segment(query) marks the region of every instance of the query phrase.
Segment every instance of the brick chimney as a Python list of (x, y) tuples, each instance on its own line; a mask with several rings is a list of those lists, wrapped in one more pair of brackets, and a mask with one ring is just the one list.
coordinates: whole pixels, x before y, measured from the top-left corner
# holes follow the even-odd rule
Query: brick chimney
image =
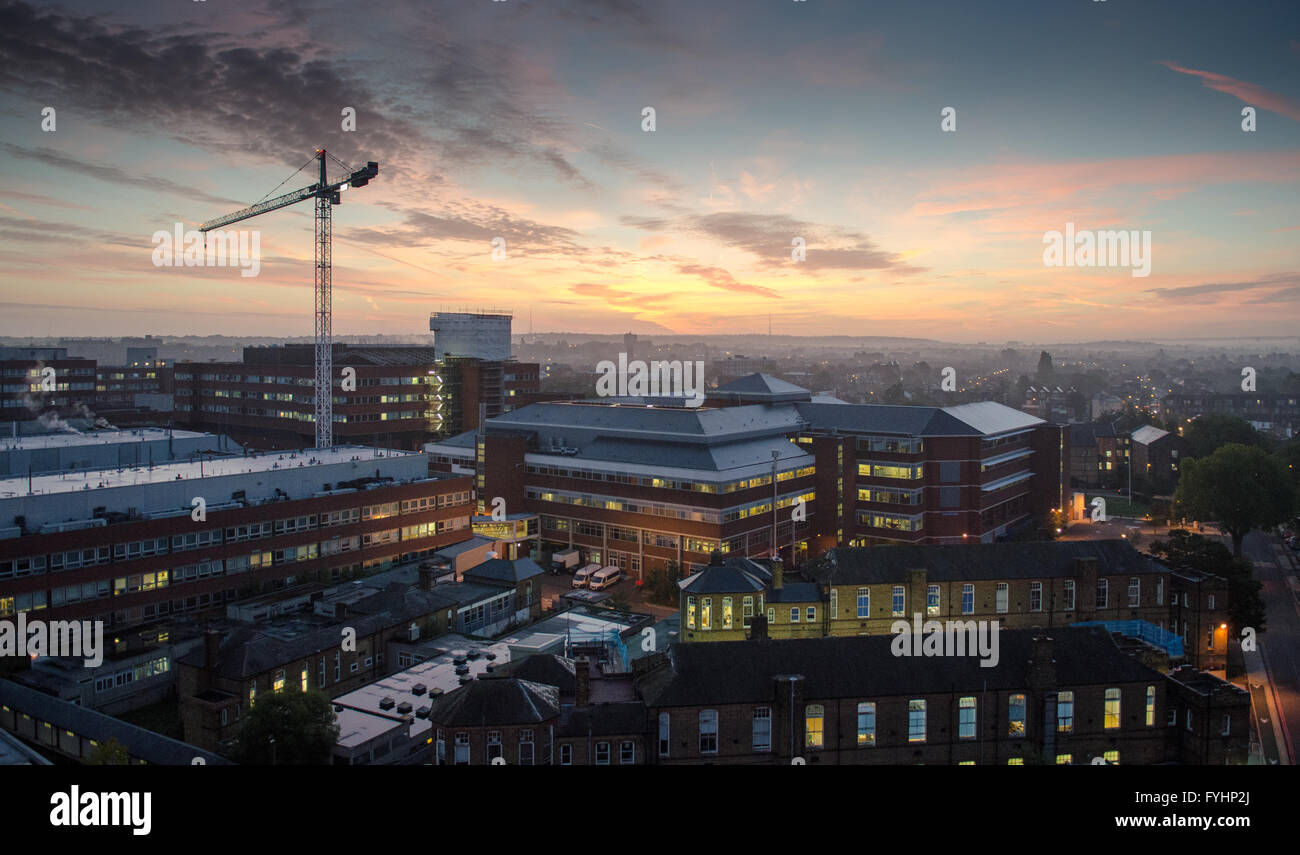
[(204, 633), (204, 669), (210, 671), (215, 669), (219, 660), (221, 636), (220, 631), (213, 629), (207, 629)]
[(436, 584), (435, 577), (435, 570), (431, 567), (426, 567), (421, 565), (418, 570), (418, 588), (423, 591), (432, 591)]
[(778, 559), (774, 562), (773, 569), (772, 590), (782, 590), (784, 582), (784, 566), (782, 560)]
[(586, 708), (590, 701), (590, 660), (584, 657), (575, 661), (575, 676), (576, 680), (575, 691), (575, 708)]
[(1033, 637), (1028, 673), (1028, 687), (1035, 691), (1044, 691), (1054, 688), (1057, 682), (1056, 665), (1053, 655), (1054, 642), (1050, 636), (1039, 635)]

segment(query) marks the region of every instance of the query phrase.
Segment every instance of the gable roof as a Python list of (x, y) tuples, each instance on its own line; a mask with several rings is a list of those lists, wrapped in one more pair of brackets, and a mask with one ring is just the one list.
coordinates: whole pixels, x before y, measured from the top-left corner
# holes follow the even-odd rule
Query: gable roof
[(462, 573), (464, 579), (511, 585), (545, 574), (544, 572), (532, 559), (526, 557), (512, 560), (499, 558), (490, 559)]
[(1167, 568), (1137, 550), (1126, 540), (1060, 541), (1018, 542), (964, 545), (902, 544), (883, 547), (836, 547), (808, 567), (808, 573), (822, 583), (837, 585), (888, 583), (906, 583), (908, 570), (925, 568), (928, 581), (973, 581), (1074, 576), (1076, 559), (1095, 559), (1099, 575), (1144, 574), (1168, 572)]
[(557, 687), (515, 678), (501, 679), (492, 678), (475, 680), (432, 702), (429, 720), (447, 726), (513, 725), (545, 722), (559, 715), (559, 691)]
[[(893, 635), (857, 636), (675, 645), (669, 677), (641, 682), (649, 707), (700, 706), (771, 702), (775, 695), (775, 677), (796, 674), (804, 679), (803, 697), (811, 699), (887, 697), (963, 691), (1002, 690), (1027, 687), (1034, 637), (1045, 634), (1041, 629), (999, 631), (997, 666), (982, 668), (978, 656), (951, 656), (925, 657), (923, 668), (914, 658), (892, 654)], [(1123, 653), (1103, 627), (1057, 627), (1050, 631), (1058, 685), (1064, 686), (1113, 685), (1129, 682), (1159, 682), (1163, 675)]]

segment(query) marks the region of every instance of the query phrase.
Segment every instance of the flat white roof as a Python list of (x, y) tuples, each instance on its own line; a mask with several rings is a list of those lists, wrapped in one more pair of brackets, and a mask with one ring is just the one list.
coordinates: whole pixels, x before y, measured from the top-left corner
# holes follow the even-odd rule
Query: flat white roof
[[(24, 436), (0, 435), (0, 451), (19, 449), (28, 450), (94, 445), (110, 445), (165, 440), (169, 438), (168, 430), (163, 428), (139, 428), (43, 434)], [(169, 433), (172, 439), (193, 439), (216, 436), (210, 433), (179, 430), (174, 430)]]
[[(505, 643), (476, 641), (457, 635), (445, 635), (429, 642), (446, 652), (333, 699), (331, 703), (344, 708), (335, 715), (341, 731), (335, 744), (347, 748), (356, 748), (395, 728), (406, 728), (395, 707), (408, 701), (412, 706), (408, 736), (415, 737), (431, 729), (430, 720), (414, 716), (414, 710), (432, 704), (438, 696), (431, 697), (428, 692), (436, 688), (446, 695), (460, 688), (460, 676), (456, 674), (453, 659), (472, 650), (480, 650), (480, 656), (466, 660), (470, 676), (476, 679), (486, 671), (488, 665), (500, 666), (510, 661), (510, 649)], [(385, 698), (392, 698), (397, 704), (388, 710), (381, 709), (380, 702)], [(427, 690), (421, 695), (412, 694), (412, 688), (417, 684), (423, 684)], [(493, 653), (496, 657), (491, 661), (483, 654)]]
[(157, 465), (57, 473), (33, 476), (29, 481), (28, 476), (11, 476), (0, 480), (0, 498), (20, 496), (67, 493), (79, 491), (166, 483), (195, 479), (286, 470), (304, 469), (315, 466), (409, 456), (418, 453), (356, 446), (342, 446), (326, 450), (290, 451), (246, 456), (218, 457), (198, 461), (170, 462)]

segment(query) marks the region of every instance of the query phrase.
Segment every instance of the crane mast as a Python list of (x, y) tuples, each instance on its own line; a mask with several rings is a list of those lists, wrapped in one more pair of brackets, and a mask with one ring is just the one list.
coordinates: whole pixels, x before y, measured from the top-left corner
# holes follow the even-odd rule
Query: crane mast
[(316, 184), (254, 205), (239, 211), (210, 220), (200, 225), (198, 230), (205, 234), (210, 231), (309, 199), (315, 199), (314, 258), (314, 321), (315, 355), (314, 363), (315, 447), (322, 450), (333, 447), (332, 279), (332, 207), (340, 203), (342, 190), (364, 186), (378, 174), (378, 162), (368, 162), (366, 166), (350, 173), (346, 179), (330, 183), (327, 175), (326, 152), (323, 148), (316, 151), (320, 177)]

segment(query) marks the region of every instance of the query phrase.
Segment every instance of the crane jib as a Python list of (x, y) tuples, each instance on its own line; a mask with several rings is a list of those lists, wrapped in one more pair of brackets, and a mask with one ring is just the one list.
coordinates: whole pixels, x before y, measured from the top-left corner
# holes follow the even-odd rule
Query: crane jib
[(361, 168), (353, 171), (343, 180), (330, 183), (326, 174), (325, 149), (318, 149), (315, 154), (319, 162), (319, 181), (309, 186), (203, 223), (197, 229), (206, 236), (207, 232), (312, 198), (318, 199), (315, 209), (315, 254), (314, 265), (316, 370), (315, 375), (315, 419), (316, 449), (333, 448), (333, 415), (332, 302), (331, 247), (332, 241), (331, 208), (341, 201), (341, 190), (346, 187), (364, 187), (378, 174), (378, 162), (371, 161)]

